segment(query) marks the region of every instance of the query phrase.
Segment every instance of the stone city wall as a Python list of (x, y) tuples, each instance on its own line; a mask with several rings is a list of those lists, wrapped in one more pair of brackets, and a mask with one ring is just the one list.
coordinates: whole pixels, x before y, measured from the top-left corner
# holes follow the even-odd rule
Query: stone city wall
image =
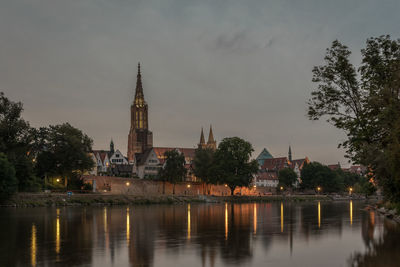
[[(143, 179), (125, 178), (106, 176), (84, 176), (83, 178), (85, 183), (89, 183), (96, 186), (94, 191), (111, 194), (125, 194), (141, 196), (152, 195), (160, 195), (164, 194), (169, 195), (173, 195), (174, 185), (167, 182), (147, 180)], [(226, 195), (230, 195), (230, 188), (223, 185), (207, 185), (197, 182), (183, 182), (175, 184), (175, 195), (203, 195), (207, 194), (221, 196)], [(235, 189), (235, 194), (248, 195), (260, 195), (271, 194), (271, 188), (261, 187), (256, 188), (252, 187), (239, 187)]]

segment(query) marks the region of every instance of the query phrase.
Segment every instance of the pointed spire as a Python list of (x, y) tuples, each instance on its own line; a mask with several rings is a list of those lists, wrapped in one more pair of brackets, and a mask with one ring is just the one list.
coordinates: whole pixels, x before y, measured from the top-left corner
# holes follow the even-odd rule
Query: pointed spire
[(143, 90), (141, 77), (140, 62), (138, 64), (138, 71), (137, 75), (136, 88), (135, 97), (139, 96), (137, 95), (143, 96)]
[(114, 152), (114, 143), (112, 139), (111, 138), (110, 147), (110, 151), (112, 155)]
[(289, 161), (292, 161), (292, 155), (291, 146), (289, 145), (288, 157)]
[(203, 128), (201, 128), (201, 130), (200, 143), (198, 144), (203, 145), (205, 144), (205, 140), (203, 130)]
[(210, 125), (210, 129), (209, 133), (208, 142), (206, 143), (210, 144), (214, 142), (213, 132), (212, 129), (212, 125)]

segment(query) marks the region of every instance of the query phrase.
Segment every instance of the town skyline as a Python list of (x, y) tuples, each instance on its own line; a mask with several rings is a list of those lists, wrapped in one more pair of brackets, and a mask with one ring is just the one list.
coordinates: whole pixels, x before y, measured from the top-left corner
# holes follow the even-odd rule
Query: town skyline
[(150, 107), (149, 118), (155, 146), (171, 146), (196, 147), (202, 125), (206, 129), (212, 123), (217, 141), (229, 136), (239, 136), (254, 144), (254, 159), (265, 147), (275, 156), (286, 156), (290, 144), (295, 157), (308, 157), (326, 164), (341, 162), (345, 166), (344, 150), (337, 149), (337, 144), (345, 138), (345, 134), (326, 123), (309, 121), (306, 115), (306, 103), (314, 86), (311, 81), (313, 66), (322, 64), (325, 50), (334, 39), (339, 39), (353, 52), (352, 59), (357, 65), (360, 60), (360, 50), (368, 37), (384, 34), (400, 36), (398, 26), (400, 19), (396, 13), (400, 6), (397, 1), (385, 1), (385, 5), (369, 1), (338, 1), (321, 5), (317, 0), (278, 2), (253, 1), (251, 6), (237, 1), (219, 4), (184, 1), (104, 2), (91, 0), (83, 2), (46, 1), (42, 0), (26, 9), (17, 1), (0, 3), (0, 33), (2, 37), (0, 63), (0, 88), (10, 99), (24, 103), (24, 117), (35, 127), (66, 121), (79, 128), (94, 139), (94, 149), (107, 149), (110, 139), (126, 155), (129, 109), (133, 98), (137, 61), (142, 63), (145, 95)]

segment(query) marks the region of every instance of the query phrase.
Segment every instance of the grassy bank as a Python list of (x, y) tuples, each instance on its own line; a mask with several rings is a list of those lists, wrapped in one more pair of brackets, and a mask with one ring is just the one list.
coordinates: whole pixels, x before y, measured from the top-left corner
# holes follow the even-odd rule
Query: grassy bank
[(119, 205), (142, 204), (168, 204), (191, 203), (222, 203), (226, 202), (235, 203), (260, 202), (287, 201), (293, 201), (297, 202), (304, 201), (331, 201), (332, 199), (327, 196), (321, 195), (302, 195), (284, 196), (280, 195), (266, 196), (180, 196), (167, 195), (153, 196), (114, 195), (100, 194), (75, 194), (71, 196), (67, 196), (66, 194), (44, 193), (21, 193), (14, 196), (8, 201), (1, 203), (0, 206), (17, 207), (34, 207), (57, 206), (78, 206), (101, 205)]

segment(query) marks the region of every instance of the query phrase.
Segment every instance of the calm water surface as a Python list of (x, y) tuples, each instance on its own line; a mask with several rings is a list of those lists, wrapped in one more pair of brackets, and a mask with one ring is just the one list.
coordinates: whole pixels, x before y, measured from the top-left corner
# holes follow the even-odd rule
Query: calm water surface
[(335, 202), (283, 203), (277, 202), (261, 204), (199, 204), (115, 207), (85, 207), (6, 209), (0, 209), (0, 266), (176, 266), (352, 266), (400, 266), (400, 228), (395, 224), (379, 216), (375, 213), (363, 210), (364, 202)]

